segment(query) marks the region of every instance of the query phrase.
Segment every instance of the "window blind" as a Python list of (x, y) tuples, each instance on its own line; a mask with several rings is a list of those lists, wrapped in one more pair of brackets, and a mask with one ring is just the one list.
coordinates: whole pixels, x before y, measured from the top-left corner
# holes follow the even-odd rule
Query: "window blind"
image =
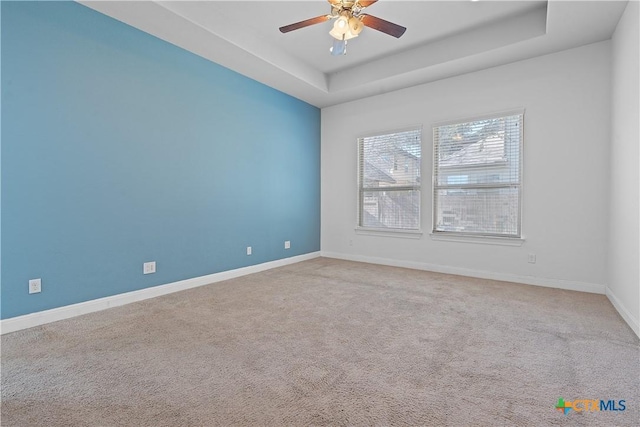
[(358, 226), (363, 228), (409, 230), (420, 230), (420, 209), (421, 127), (407, 130), (359, 138), (358, 143), (358, 171), (359, 193)]
[(433, 128), (434, 136), (434, 232), (446, 232), (492, 236), (520, 237), (521, 233), (520, 217), (523, 131), (523, 113), (518, 113), (437, 126)]

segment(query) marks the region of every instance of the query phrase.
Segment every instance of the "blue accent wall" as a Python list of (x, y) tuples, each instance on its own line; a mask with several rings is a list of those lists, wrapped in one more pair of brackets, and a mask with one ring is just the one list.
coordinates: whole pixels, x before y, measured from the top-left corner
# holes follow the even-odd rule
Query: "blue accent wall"
[[(73, 2), (2, 2), (1, 27), (2, 144), (1, 149), (1, 318), (6, 318), (316, 251), (320, 250), (320, 113), (319, 109)], [(28, 295), (28, 279), (42, 278), (42, 293)], [(142, 275), (142, 263), (157, 261), (157, 274)], [(291, 250), (284, 250), (284, 240), (291, 240)], [(252, 246), (254, 255), (246, 256), (246, 246)]]

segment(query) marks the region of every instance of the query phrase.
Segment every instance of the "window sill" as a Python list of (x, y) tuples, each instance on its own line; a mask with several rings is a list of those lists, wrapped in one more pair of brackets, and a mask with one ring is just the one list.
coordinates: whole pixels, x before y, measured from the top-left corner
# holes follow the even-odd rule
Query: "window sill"
[(388, 229), (368, 228), (356, 227), (355, 230), (356, 234), (387, 237), (394, 237), (414, 239), (420, 239), (423, 233), (419, 230), (406, 230)]
[(457, 242), (479, 244), (499, 245), (506, 246), (521, 246), (525, 243), (525, 238), (500, 237), (486, 236), (482, 236), (463, 234), (442, 232), (432, 233), (429, 234), (433, 240)]

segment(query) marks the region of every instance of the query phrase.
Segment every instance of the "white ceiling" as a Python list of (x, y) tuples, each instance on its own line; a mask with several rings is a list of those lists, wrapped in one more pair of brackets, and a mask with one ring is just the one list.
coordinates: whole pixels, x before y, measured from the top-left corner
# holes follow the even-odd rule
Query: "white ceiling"
[(81, 1), (80, 3), (247, 76), (319, 107), (323, 107), (570, 48), (611, 38), (627, 1), (469, 1), (411, 1), (381, 0), (366, 9), (367, 13), (401, 25), (408, 29), (399, 40), (368, 27), (348, 44), (347, 55), (335, 57), (329, 54), (331, 21), (283, 34), (278, 31), (278, 27), (331, 12), (327, 0), (281, 1)]

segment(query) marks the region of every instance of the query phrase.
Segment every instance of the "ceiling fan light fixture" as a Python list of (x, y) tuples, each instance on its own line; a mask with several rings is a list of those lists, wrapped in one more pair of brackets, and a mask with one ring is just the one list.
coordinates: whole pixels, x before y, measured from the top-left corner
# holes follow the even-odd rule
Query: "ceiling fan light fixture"
[[(362, 24), (358, 18), (352, 17), (349, 18), (345, 15), (343, 15), (338, 18), (334, 24), (332, 29), (329, 33), (333, 38), (340, 41), (343, 40), (348, 40), (357, 37), (362, 30)], [(352, 20), (358, 21), (353, 23)]]
[(355, 36), (357, 36), (362, 30), (364, 26), (360, 20), (356, 17), (352, 16), (349, 20), (348, 22), (349, 32)]
[(340, 33), (335, 30), (335, 28), (332, 28), (332, 29), (329, 33), (334, 39), (339, 40), (343, 40), (345, 34), (344, 33)]
[(342, 34), (337, 34), (332, 30), (329, 34), (335, 39), (339, 41), (345, 40), (349, 40), (358, 36), (357, 34), (353, 34), (350, 30)]
[(349, 22), (348, 18), (344, 16), (340, 16), (334, 23), (332, 31), (333, 31), (337, 34), (345, 34), (348, 30), (349, 32)]

